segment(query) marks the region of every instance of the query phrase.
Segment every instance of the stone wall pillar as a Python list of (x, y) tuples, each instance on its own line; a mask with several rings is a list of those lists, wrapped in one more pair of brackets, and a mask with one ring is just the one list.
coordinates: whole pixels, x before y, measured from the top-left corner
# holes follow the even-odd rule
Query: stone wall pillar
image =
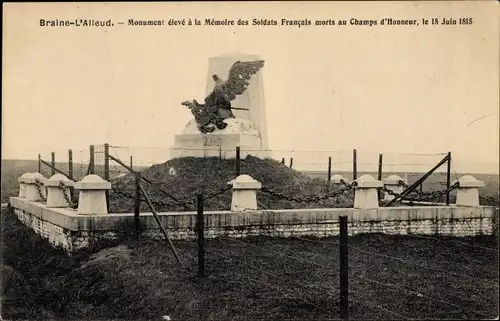
[[(384, 187), (394, 192), (395, 193), (399, 194), (403, 192), (403, 185), (400, 183), (404, 181), (403, 180), (400, 176), (393, 174), (384, 179)], [(390, 201), (396, 198), (392, 195), (386, 192), (384, 192), (384, 201)]]
[[(484, 187), (486, 182), (477, 180), (476, 178), (470, 175), (465, 175), (458, 179), (459, 187), (457, 193), (456, 201), (456, 205), (461, 206), (479, 206), (479, 187)], [(456, 181), (452, 184), (454, 184), (458, 181)]]
[(18, 178), (19, 186), (19, 198), (26, 198), (26, 178), (30, 176), (32, 176), (33, 173), (24, 173)]
[(232, 198), (231, 211), (236, 212), (244, 211), (249, 210), (257, 210), (257, 191), (262, 188), (262, 184), (251, 177), (251, 176), (245, 174), (239, 176), (235, 179), (227, 183), (232, 185), (232, 192), (233, 190)]
[(43, 201), (46, 197), (46, 192), (45, 183), (47, 179), (40, 173), (29, 173), (24, 179), (25, 183), (26, 195), (26, 201), (31, 202), (38, 202)]
[(111, 183), (102, 179), (100, 176), (93, 174), (83, 177), (81, 181), (75, 183), (74, 188), (80, 191), (79, 193), (78, 214), (89, 215), (96, 214), (94, 215), (108, 214), (107, 208), (106, 195), (105, 191), (111, 189)]
[(355, 187), (355, 191), (354, 208), (361, 209), (379, 208), (378, 199), (378, 193), (377, 189), (382, 187), (383, 183), (371, 176), (366, 174), (362, 176), (355, 180), (356, 184)]
[[(52, 208), (59, 208), (70, 207), (67, 200), (71, 201), (70, 187), (74, 186), (74, 182), (68, 178), (64, 175), (57, 173), (47, 180), (45, 185), (47, 186), (47, 207)], [(60, 186), (61, 182), (65, 187), (64, 192)]]

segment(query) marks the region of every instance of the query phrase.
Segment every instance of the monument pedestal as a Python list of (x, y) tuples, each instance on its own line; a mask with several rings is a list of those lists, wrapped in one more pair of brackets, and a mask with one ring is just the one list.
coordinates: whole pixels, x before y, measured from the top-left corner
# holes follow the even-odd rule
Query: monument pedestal
[(262, 141), (260, 133), (251, 121), (243, 119), (234, 118), (224, 120), (228, 125), (224, 130), (216, 130), (212, 133), (208, 133), (204, 134), (199, 132), (195, 120), (190, 121), (182, 133), (175, 136), (174, 145), (170, 150), (170, 158), (191, 157), (219, 157), (223, 159), (234, 159), (236, 156), (236, 147), (240, 146), (240, 157), (244, 158), (249, 155), (252, 155), (259, 158), (264, 158), (268, 156), (262, 146)]

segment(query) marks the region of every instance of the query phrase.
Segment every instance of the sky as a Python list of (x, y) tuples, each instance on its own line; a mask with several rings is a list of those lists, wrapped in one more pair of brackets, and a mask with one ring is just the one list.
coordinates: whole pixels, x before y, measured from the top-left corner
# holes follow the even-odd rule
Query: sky
[[(284, 151), (296, 150), (294, 163), (316, 151), (320, 163), (335, 150), (339, 162), (348, 161), (354, 148), (367, 155), (366, 162), (375, 163), (378, 153), (415, 154), (439, 154), (451, 151), (456, 165), (463, 171), (498, 172), (499, 148), (499, 39), (498, 2), (432, 2), (274, 3), (98, 3), (4, 4), (3, 40), (2, 159), (35, 159), (38, 153), (49, 155), (52, 150), (65, 160), (69, 147), (75, 151), (75, 158), (87, 155), (88, 145), (108, 143), (130, 148), (121, 155), (133, 154), (136, 159), (157, 162), (168, 159), (168, 149), (193, 115), (179, 103), (194, 98), (204, 100), (209, 57), (234, 53), (257, 54), (267, 62), (262, 71), (270, 150)], [(418, 19), (472, 17), (473, 25), (437, 26), (322, 26), (184, 26), (134, 27), (126, 25), (127, 19), (179, 19), (196, 17), (203, 20), (207, 17), (218, 19), (346, 19)], [(125, 21), (125, 25), (106, 28), (39, 27), (39, 19), (73, 19), (78, 18)], [(435, 155), (429, 163), (440, 161), (441, 155)]]

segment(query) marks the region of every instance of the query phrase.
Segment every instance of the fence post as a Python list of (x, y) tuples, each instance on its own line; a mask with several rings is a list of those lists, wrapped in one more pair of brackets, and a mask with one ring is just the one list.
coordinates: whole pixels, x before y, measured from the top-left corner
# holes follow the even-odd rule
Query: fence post
[(353, 149), (353, 180), (356, 180), (357, 178), (357, 150), (355, 149)]
[(281, 163), (286, 166), (285, 163), (285, 158), (282, 158)]
[[(109, 182), (110, 181), (109, 164), (109, 145), (110, 144), (106, 143), (104, 145), (104, 179)], [(106, 190), (106, 201), (108, 209), (108, 213), (109, 211), (109, 190)]]
[[(382, 181), (382, 177), (383, 159), (383, 154), (379, 154), (378, 170), (378, 174), (377, 179), (380, 181)], [(382, 197), (382, 191), (380, 188), (378, 191), (378, 195), (379, 201)]]
[(51, 174), (52, 176), (55, 175), (56, 171), (55, 170), (55, 152), (51, 152)]
[(133, 159), (131, 155), (130, 158), (130, 169), (133, 170)]
[(240, 176), (241, 172), (240, 171), (240, 147), (238, 147), (240, 146), (236, 147), (236, 177)]
[(291, 157), (290, 160), (290, 164), (289, 168), (292, 168), (293, 166), (293, 157)]
[(349, 318), (349, 314), (348, 307), (349, 309), (348, 294), (348, 233), (347, 216), (339, 216), (340, 242), (340, 305), (340, 315), (341, 319), (347, 320)]
[(95, 157), (94, 149), (94, 145), (90, 145), (90, 152), (89, 167), (88, 174), (95, 174), (94, 163), (94, 155)]
[(140, 186), (141, 178), (141, 174), (139, 171), (135, 172), (135, 195), (134, 216), (134, 220), (136, 231), (136, 239), (139, 240), (140, 236), (140, 223), (139, 219), (141, 202), (141, 191)]
[(38, 154), (38, 173), (41, 173), (41, 156), (42, 155)]
[[(448, 152), (447, 171), (447, 177), (446, 188), (449, 189), (451, 184), (451, 152)], [(449, 205), (450, 197), (450, 192), (451, 191), (447, 190), (446, 195), (446, 203), (447, 207)]]
[(329, 187), (331, 184), (331, 157), (329, 157), (328, 160), (328, 172), (327, 176), (328, 174), (327, 181)]
[(203, 215), (204, 207), (203, 193), (199, 193), (197, 196), (197, 210), (196, 229), (197, 233), (198, 253), (198, 274), (201, 278), (205, 276), (205, 259), (204, 236), (204, 219)]
[(69, 149), (68, 152), (68, 173), (69, 179), (74, 180), (73, 173), (73, 158), (72, 149)]

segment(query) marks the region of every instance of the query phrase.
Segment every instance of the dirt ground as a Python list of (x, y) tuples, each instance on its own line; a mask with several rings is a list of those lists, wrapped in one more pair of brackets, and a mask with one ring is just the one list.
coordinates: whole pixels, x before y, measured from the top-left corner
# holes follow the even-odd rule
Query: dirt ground
[[(339, 238), (316, 239), (308, 238), (283, 239), (264, 237), (245, 239), (228, 239), (206, 240), (206, 277), (197, 277), (196, 242), (174, 242), (182, 261), (182, 267), (177, 263), (166, 242), (144, 239), (139, 242), (124, 239), (114, 243), (98, 244), (93, 249), (70, 257), (52, 247), (19, 222), (13, 215), (2, 211), (2, 318), (7, 319), (70, 320), (159, 320), (166, 314), (173, 320), (321, 320), (338, 318), (339, 282)], [(496, 237), (456, 238), (434, 238), (410, 236), (363, 235), (349, 238), (349, 310), (351, 319), (478, 319), (498, 317), (498, 243)]]

